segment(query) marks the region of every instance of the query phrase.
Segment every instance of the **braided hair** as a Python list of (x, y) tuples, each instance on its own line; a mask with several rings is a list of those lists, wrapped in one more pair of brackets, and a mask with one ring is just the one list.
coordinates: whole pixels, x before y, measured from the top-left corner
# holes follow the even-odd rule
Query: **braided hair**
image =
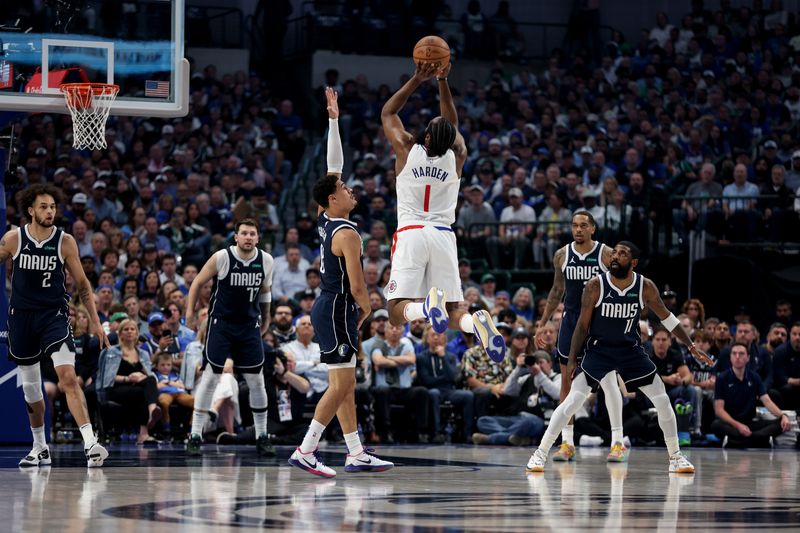
[[(452, 123), (443, 117), (438, 117), (438, 120), (431, 120), (425, 130), (421, 132), (417, 140), (418, 143), (426, 146), (429, 157), (438, 157), (444, 155), (452, 146), (456, 138), (456, 130)], [(430, 141), (426, 144), (425, 139), (430, 134)]]

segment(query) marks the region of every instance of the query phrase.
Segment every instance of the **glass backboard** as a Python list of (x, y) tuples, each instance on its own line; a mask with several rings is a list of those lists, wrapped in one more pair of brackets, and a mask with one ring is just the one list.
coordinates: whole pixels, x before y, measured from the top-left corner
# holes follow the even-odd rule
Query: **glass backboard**
[(59, 90), (60, 84), (77, 82), (111, 83), (121, 87), (110, 114), (120, 115), (168, 117), (185, 115), (188, 110), (189, 63), (184, 58), (184, 0), (0, 0), (0, 109), (27, 112), (52, 112), (67, 113), (64, 99)]

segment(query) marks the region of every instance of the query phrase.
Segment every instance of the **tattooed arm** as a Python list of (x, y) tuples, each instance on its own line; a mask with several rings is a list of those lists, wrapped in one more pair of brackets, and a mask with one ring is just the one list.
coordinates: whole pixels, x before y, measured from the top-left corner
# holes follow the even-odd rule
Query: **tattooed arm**
[[(587, 282), (582, 295), (581, 310), (571, 341), (568, 368), (574, 370), (577, 365), (577, 357), (579, 352), (583, 349), (590, 327), (595, 306), (600, 295), (600, 282), (599, 277), (594, 277)], [(571, 374), (568, 370), (568, 374), (571, 380)]]
[(562, 269), (566, 256), (566, 247), (561, 247), (554, 255), (553, 261), (554, 273), (554, 278), (552, 286), (547, 299), (547, 303), (543, 314), (536, 323), (537, 334), (534, 340), (538, 348), (544, 348), (544, 342), (538, 336), (538, 330), (549, 321), (563, 297), (565, 290), (565, 279)]
[(18, 245), (19, 233), (16, 229), (6, 232), (0, 240), (0, 264), (13, 257)]

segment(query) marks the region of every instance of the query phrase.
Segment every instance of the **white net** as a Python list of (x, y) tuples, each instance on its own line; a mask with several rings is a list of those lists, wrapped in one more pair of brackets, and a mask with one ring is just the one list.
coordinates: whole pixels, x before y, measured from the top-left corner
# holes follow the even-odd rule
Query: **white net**
[(105, 127), (112, 105), (119, 91), (119, 86), (110, 84), (99, 84), (77, 83), (60, 85), (60, 90), (65, 95), (66, 103), (73, 120), (73, 146), (78, 149), (106, 149)]

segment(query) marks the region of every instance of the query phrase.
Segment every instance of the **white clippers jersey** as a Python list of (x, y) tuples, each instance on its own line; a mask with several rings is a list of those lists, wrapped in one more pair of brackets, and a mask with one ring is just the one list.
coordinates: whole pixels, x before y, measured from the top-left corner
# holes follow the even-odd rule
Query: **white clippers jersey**
[(454, 152), (450, 148), (442, 157), (429, 157), (423, 145), (414, 144), (409, 153), (405, 166), (397, 177), (397, 195), (398, 227), (419, 222), (430, 222), (451, 226), (455, 221), (455, 214), (460, 184)]

